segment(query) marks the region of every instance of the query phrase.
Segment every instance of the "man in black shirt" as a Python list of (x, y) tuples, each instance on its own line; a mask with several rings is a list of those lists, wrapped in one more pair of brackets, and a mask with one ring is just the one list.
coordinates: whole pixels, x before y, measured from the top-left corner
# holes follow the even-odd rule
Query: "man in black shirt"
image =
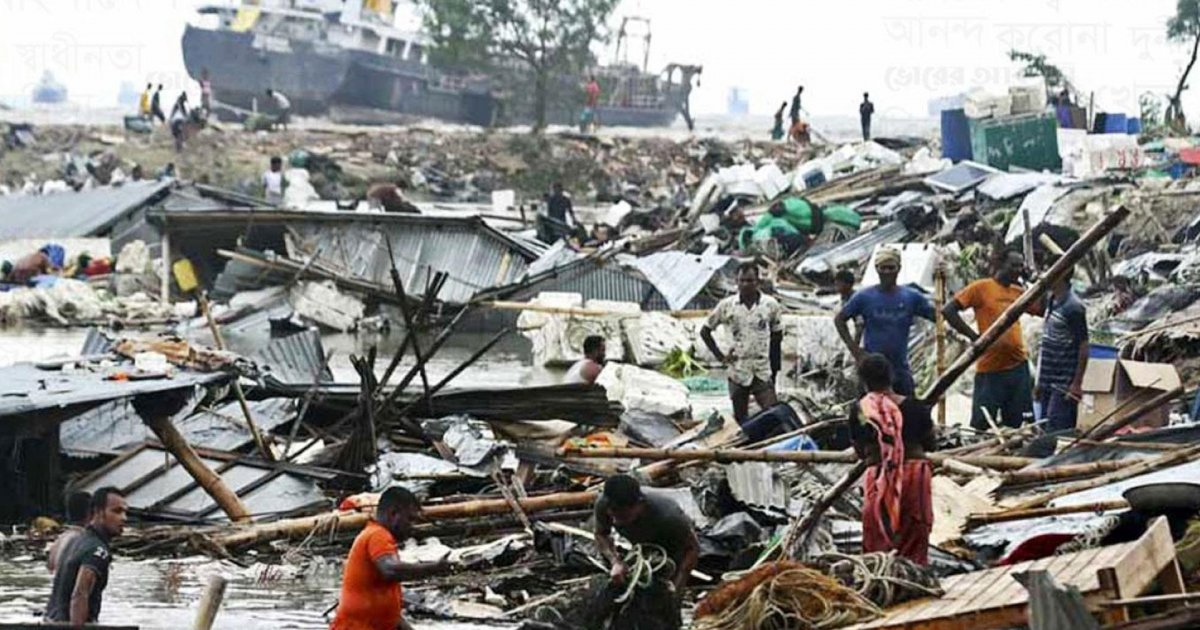
[(552, 193), (547, 200), (548, 216), (566, 225), (567, 221), (567, 216), (569, 215), (573, 224), (578, 224), (573, 208), (572, 201), (565, 194), (561, 183), (555, 182), (552, 187)]
[(795, 127), (796, 123), (799, 122), (802, 109), (801, 100), (804, 87), (799, 85), (791, 103), (789, 111), (790, 122), (792, 127)]
[(870, 140), (871, 134), (871, 120), (874, 113), (874, 105), (869, 99), (869, 93), (863, 92), (863, 100), (859, 107), (860, 119), (862, 130), (863, 141)]
[(116, 488), (104, 487), (95, 491), (90, 504), (91, 515), (84, 532), (74, 539), (63, 552), (54, 580), (45, 618), (48, 621), (70, 624), (77, 627), (96, 622), (101, 609), (103, 592), (107, 584), (111, 557), (109, 545), (112, 538), (121, 534), (126, 520), (126, 500)]

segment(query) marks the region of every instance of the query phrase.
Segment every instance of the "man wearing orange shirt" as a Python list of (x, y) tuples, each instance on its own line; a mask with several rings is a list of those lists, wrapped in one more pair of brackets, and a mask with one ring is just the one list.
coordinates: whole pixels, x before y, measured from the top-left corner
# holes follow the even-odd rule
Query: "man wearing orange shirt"
[[(1016, 323), (994, 342), (977, 361), (973, 393), (971, 426), (979, 431), (989, 429), (988, 417), (998, 425), (1019, 426), (1032, 414), (1032, 381), (1028, 364), (1028, 356), (1023, 342), (1020, 324)], [(1018, 283), (1024, 274), (1024, 258), (1020, 251), (1006, 250), (997, 265), (997, 269), (993, 277), (975, 281), (960, 291), (942, 310), (948, 324), (975, 342), (1025, 290)], [(959, 312), (966, 308), (973, 308), (978, 328), (978, 333), (965, 323)], [(1035, 303), (1026, 308), (1029, 314), (1040, 314), (1040, 304)]]
[(412, 564), (401, 562), (398, 553), (397, 540), (405, 540), (411, 534), (413, 523), (420, 515), (420, 506), (416, 497), (406, 489), (395, 487), (386, 490), (380, 498), (375, 515), (354, 541), (345, 564), (342, 591), (336, 616), (330, 630), (411, 630), (411, 626), (403, 619), (402, 580), (418, 579), (445, 571), (448, 565), (445, 561), (433, 564)]

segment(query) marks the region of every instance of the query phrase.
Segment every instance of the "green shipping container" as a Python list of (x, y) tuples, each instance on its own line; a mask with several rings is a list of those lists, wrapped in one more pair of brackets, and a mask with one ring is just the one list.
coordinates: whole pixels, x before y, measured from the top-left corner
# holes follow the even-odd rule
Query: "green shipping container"
[(1057, 120), (1053, 113), (1023, 115), (997, 119), (981, 119), (969, 121), (971, 144), (975, 161), (1000, 169), (1007, 170), (1014, 166), (1035, 171), (1049, 170), (1056, 171), (1062, 169), (1057, 142)]

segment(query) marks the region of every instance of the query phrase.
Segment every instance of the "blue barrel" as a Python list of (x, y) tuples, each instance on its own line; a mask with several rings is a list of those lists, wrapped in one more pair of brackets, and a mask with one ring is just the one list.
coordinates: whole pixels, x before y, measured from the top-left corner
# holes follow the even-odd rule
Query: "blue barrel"
[(1106, 345), (1091, 343), (1093, 344), (1089, 344), (1089, 358), (1096, 359), (1118, 359), (1118, 347)]
[(1127, 126), (1127, 119), (1125, 114), (1115, 113), (1108, 113), (1106, 117), (1105, 124), (1104, 133), (1115, 133), (1124, 134), (1128, 133)]
[(1142, 126), (1140, 118), (1131, 118), (1133, 117), (1127, 119), (1127, 133), (1130, 135), (1139, 135), (1142, 130)]
[(970, 129), (968, 120), (963, 109), (952, 109), (941, 111), (941, 134), (942, 156), (955, 161), (969, 160), (973, 158)]

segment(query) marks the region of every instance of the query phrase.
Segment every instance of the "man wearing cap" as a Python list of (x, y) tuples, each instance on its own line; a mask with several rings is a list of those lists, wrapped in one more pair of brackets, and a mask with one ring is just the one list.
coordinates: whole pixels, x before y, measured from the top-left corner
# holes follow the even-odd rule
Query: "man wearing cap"
[[(914, 319), (919, 316), (931, 321), (935, 319), (935, 311), (929, 300), (921, 293), (913, 288), (896, 284), (900, 269), (900, 254), (898, 250), (889, 247), (880, 249), (875, 258), (875, 266), (880, 281), (878, 285), (861, 289), (849, 299), (834, 319), (835, 326), (844, 343), (859, 363), (870, 353), (880, 353), (893, 365), (893, 389), (898, 395), (911, 396), (915, 394), (915, 387), (908, 359), (908, 340)], [(860, 317), (863, 323), (863, 342), (861, 347), (848, 328), (846, 321)]]

